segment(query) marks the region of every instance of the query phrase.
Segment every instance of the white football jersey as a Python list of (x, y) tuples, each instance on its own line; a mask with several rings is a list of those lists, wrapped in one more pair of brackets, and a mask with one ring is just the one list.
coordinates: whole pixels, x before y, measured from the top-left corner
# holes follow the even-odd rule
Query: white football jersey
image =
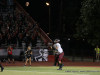
[(63, 51), (63, 49), (62, 49), (60, 44), (59, 43), (55, 43), (57, 44), (54, 44), (55, 49), (57, 47), (59, 48), (57, 49), (59, 53), (62, 53)]

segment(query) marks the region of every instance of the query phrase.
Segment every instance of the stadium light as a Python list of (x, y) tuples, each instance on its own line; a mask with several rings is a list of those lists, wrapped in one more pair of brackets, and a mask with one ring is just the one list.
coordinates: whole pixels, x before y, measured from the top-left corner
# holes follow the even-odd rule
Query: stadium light
[(49, 6), (49, 33), (51, 33), (51, 29), (50, 22), (50, 3), (48, 2), (46, 2), (46, 5)]
[(49, 6), (49, 4), (50, 3), (46, 2), (46, 5)]

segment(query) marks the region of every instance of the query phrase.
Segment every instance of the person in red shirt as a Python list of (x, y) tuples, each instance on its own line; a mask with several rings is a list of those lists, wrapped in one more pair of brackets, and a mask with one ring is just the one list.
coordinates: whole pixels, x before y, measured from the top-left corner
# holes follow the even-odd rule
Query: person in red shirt
[(13, 61), (13, 64), (14, 62), (15, 64), (14, 59), (12, 55), (12, 51), (13, 49), (10, 45), (7, 49), (8, 53), (8, 61), (10, 64), (10, 59), (14, 60)]

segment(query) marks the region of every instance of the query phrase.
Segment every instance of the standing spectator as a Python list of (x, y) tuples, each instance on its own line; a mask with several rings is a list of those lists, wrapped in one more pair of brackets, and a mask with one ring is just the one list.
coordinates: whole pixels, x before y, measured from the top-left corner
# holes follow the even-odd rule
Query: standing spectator
[(96, 60), (99, 60), (100, 54), (100, 50), (98, 46), (98, 44), (95, 49), (96, 53)]
[(2, 36), (0, 32), (0, 48), (2, 44)]
[(7, 47), (8, 55), (8, 59), (9, 65), (11, 63), (10, 60), (11, 58), (13, 61), (13, 63), (15, 63), (14, 59), (12, 55), (12, 52), (13, 48), (9, 45), (8, 49)]

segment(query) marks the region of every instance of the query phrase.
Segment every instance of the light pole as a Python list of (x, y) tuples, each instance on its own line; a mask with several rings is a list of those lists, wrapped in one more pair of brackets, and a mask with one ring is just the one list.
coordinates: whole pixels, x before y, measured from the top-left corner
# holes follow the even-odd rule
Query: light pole
[(51, 29), (50, 22), (50, 3), (48, 2), (46, 2), (46, 5), (49, 6), (49, 35), (51, 33)]

